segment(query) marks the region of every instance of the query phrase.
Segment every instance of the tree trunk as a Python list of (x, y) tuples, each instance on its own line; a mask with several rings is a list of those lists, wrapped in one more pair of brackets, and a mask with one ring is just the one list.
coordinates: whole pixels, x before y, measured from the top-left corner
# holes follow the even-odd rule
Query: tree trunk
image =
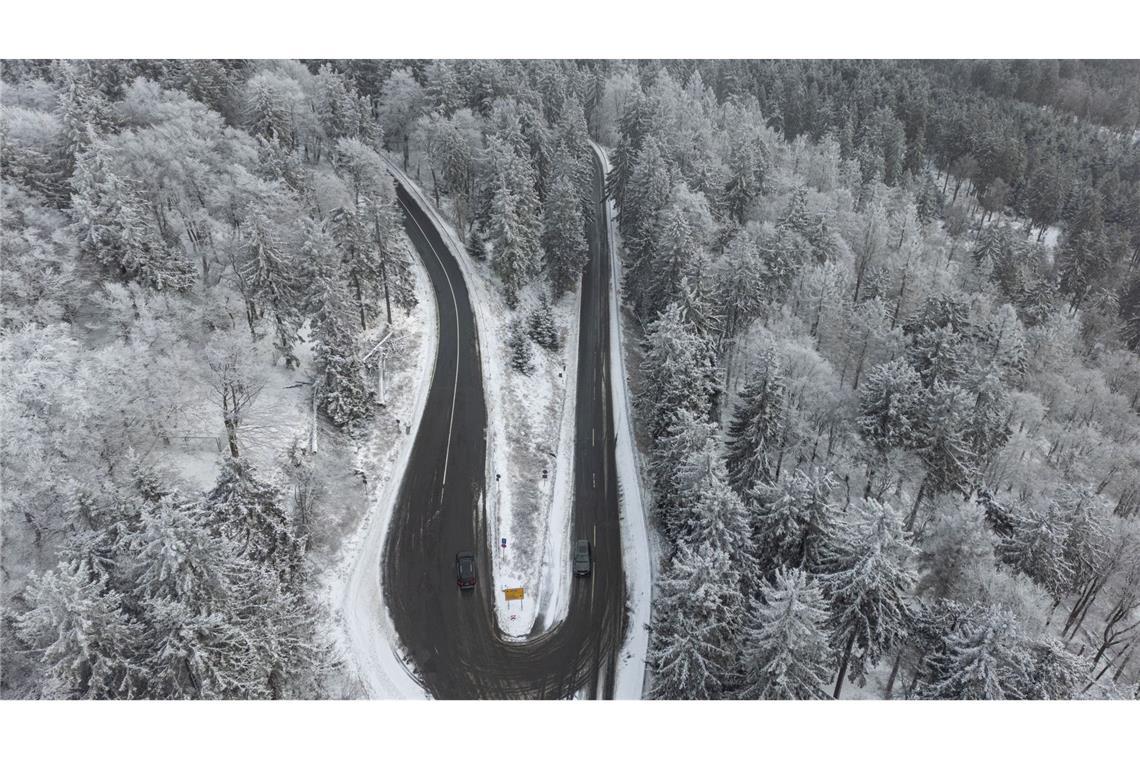
[(840, 697), (843, 682), (847, 672), (852, 651), (855, 639), (855, 633), (853, 632), (849, 636), (842, 658), (833, 694), (834, 700)]
[(915, 522), (921, 501), (926, 489), (928, 477), (924, 477), (915, 500), (914, 504), (906, 522), (905, 528), (908, 532), (912, 530)]
[(900, 668), (902, 656), (902, 649), (901, 647), (894, 661), (884, 692), (884, 699), (891, 700), (894, 685)]

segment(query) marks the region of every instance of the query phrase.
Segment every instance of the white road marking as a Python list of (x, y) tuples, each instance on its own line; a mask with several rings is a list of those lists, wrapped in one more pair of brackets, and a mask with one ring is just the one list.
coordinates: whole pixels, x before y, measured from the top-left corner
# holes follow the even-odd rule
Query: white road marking
[(453, 285), (449, 275), (438, 253), (416, 218), (402, 200), (398, 198), (400, 204), (421, 233), (422, 237), (436, 258), (447, 280), (454, 307), (456, 327), (456, 343), (455, 374), (453, 386), (453, 395), (450, 412), (448, 437), (445, 452), (445, 460), (441, 488), (441, 502), (446, 482), (448, 465), (449, 461), (450, 444), (452, 436), (458, 380), (459, 323), (458, 305)]

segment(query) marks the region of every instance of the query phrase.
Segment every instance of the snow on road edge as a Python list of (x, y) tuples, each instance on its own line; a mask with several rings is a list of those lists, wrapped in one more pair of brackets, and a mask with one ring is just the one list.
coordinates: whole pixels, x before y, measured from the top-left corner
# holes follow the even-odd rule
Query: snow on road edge
[(398, 448), (391, 466), (384, 469), (379, 462), (372, 463), (377, 484), (373, 491), (369, 511), (357, 532), (344, 548), (344, 557), (356, 557), (347, 579), (340, 587), (344, 574), (339, 572), (333, 581), (333, 599), (339, 599), (337, 615), (341, 624), (338, 629), (342, 647), (348, 654), (357, 677), (369, 698), (397, 698), (420, 699), (431, 697), (412, 674), (399, 651), (398, 637), (384, 598), (381, 581), (381, 571), (385, 541), (398, 494), (423, 414), (434, 373), (439, 338), (438, 309), (427, 272), (412, 245), (412, 254), (416, 262), (417, 294), (424, 309), (424, 338), (420, 344), (419, 376), (411, 413), (406, 419), (410, 427)]
[(564, 463), (574, 463), (574, 443), (576, 428), (576, 411), (580, 321), (582, 288), (580, 283), (576, 291), (570, 332), (567, 337), (567, 362), (564, 370), (566, 381), (556, 460), (557, 464), (552, 501), (547, 519), (541, 568), (540, 595), (536, 612), (542, 616), (542, 630), (548, 630), (568, 616), (571, 593), (571, 529), (575, 468)]
[[(615, 453), (619, 490), (619, 507), (629, 611), (626, 638), (618, 657), (614, 696), (618, 699), (641, 699), (645, 685), (653, 572), (649, 543), (647, 505), (643, 495), (648, 492), (642, 481), (643, 470), (636, 444), (623, 345), (624, 338), (618, 294), (621, 278), (621, 265), (618, 254), (617, 237), (613, 226), (616, 213), (612, 200), (606, 199), (606, 230), (609, 241), (612, 279), (609, 297), (610, 318), (612, 334), (610, 343), (611, 385), (615, 431)], [(590, 141), (608, 176), (610, 165), (605, 149)]]

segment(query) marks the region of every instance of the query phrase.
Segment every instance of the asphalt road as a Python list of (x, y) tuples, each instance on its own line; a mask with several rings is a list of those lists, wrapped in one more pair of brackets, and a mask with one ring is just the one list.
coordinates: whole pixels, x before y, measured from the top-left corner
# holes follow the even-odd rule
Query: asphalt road
[[(396, 628), (426, 688), (437, 698), (569, 698), (582, 690), (588, 697), (613, 697), (616, 659), (626, 622), (609, 372), (609, 313), (610, 261), (604, 222), (602, 170), (595, 156), (594, 198), (595, 218), (590, 231), (590, 261), (583, 276), (579, 338), (572, 536), (589, 538), (595, 550), (592, 576), (574, 579), (567, 619), (522, 643), (504, 641), (492, 610), (494, 588), (488, 558), (490, 543), (483, 502), (486, 447), (486, 419), (477, 331), (462, 272), (427, 215), (397, 181), (399, 202), (405, 213), (405, 227), (430, 275), (439, 308), (439, 342), (431, 388), (389, 530), (383, 565), (385, 596)], [(475, 591), (460, 591), (456, 586), (454, 556), (460, 550), (475, 550), (479, 566), (479, 583)]]

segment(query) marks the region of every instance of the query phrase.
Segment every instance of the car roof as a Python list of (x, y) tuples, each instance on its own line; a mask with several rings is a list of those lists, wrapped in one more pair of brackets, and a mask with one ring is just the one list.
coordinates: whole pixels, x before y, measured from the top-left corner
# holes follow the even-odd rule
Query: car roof
[(578, 549), (586, 548), (590, 545), (588, 539), (578, 539), (576, 545)]

